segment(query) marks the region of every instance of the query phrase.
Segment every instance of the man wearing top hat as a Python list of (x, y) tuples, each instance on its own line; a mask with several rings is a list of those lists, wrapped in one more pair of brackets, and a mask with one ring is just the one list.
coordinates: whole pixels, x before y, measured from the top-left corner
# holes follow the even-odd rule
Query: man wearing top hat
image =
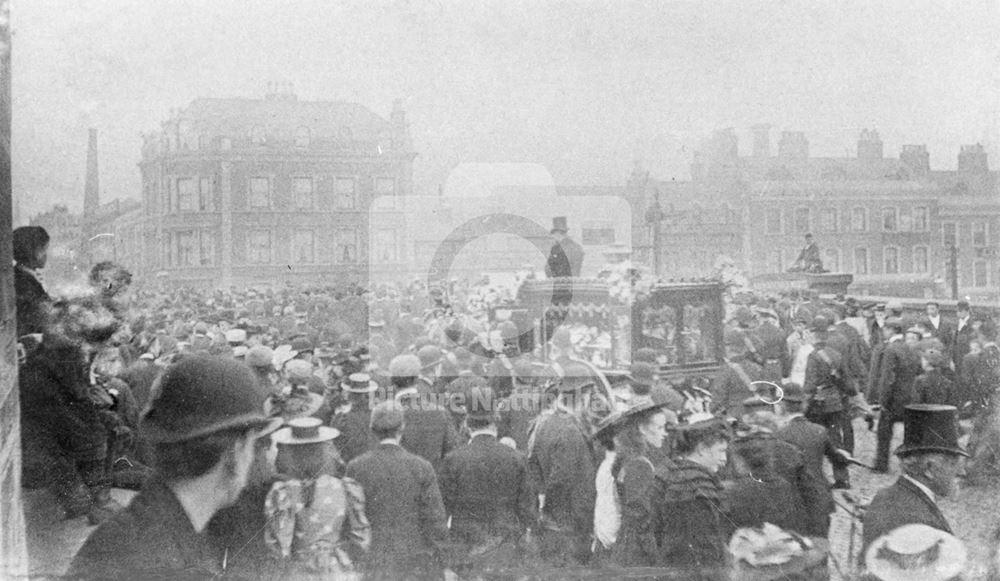
[(188, 578), (206, 578), (224, 573), (224, 556), (213, 549), (204, 532), (211, 518), (220, 510), (235, 503), (246, 484), (255, 453), (255, 441), (281, 424), (280, 420), (266, 418), (261, 412), (265, 396), (249, 369), (236, 361), (195, 355), (173, 365), (166, 370), (141, 421), (140, 430), (154, 448), (155, 476), (123, 511), (104, 523), (91, 534), (71, 563), (69, 576), (84, 579), (125, 579), (172, 578), (185, 573)]
[(568, 237), (567, 217), (554, 217), (551, 232), (555, 241), (551, 248), (545, 271), (548, 278), (573, 277), (580, 277), (584, 255), (584, 251), (580, 245)]
[(905, 407), (904, 442), (896, 452), (903, 466), (903, 475), (892, 485), (879, 491), (868, 507), (863, 518), (863, 537), (861, 555), (865, 554), (868, 546), (876, 539), (903, 525), (919, 523), (950, 533), (950, 526), (937, 505), (937, 498), (951, 496), (957, 489), (957, 479), (963, 471), (964, 458), (969, 456), (958, 444), (957, 411), (953, 406), (916, 404)]

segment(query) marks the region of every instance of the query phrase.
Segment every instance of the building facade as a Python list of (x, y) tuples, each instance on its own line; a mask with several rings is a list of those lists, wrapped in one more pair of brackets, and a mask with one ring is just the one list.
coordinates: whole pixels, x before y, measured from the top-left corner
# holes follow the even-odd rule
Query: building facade
[(141, 216), (128, 215), (119, 226), (123, 231), (123, 262), (143, 278), (168, 286), (191, 286), (211, 288), (297, 284), (337, 284), (367, 281), (372, 272), (393, 270), (402, 262), (402, 212), (397, 199), (411, 193), (413, 152), (405, 115), (397, 101), (388, 121), (356, 103), (299, 101), (289, 90), (273, 91), (261, 99), (198, 99), (163, 122), (161, 130), (144, 136), (140, 169), (143, 183)]
[(635, 255), (667, 278), (709, 275), (716, 260), (727, 255), (751, 277), (780, 273), (792, 266), (804, 245), (804, 234), (814, 234), (826, 269), (855, 275), (854, 292), (875, 294), (911, 291), (922, 296), (946, 296), (950, 287), (952, 245), (956, 245), (959, 295), (981, 300), (1000, 300), (1000, 257), (995, 249), (1000, 241), (1000, 189), (997, 172), (991, 171), (982, 145), (961, 146), (956, 171), (932, 171), (926, 145), (903, 145), (898, 158), (887, 158), (878, 131), (862, 130), (854, 157), (822, 158), (810, 156), (808, 139), (802, 132), (782, 132), (773, 154), (769, 126), (754, 126), (751, 155), (740, 155), (737, 137), (732, 130), (717, 131), (693, 158), (690, 182), (656, 180), (639, 166), (631, 173), (626, 194), (636, 216), (645, 216), (645, 227), (632, 230)]

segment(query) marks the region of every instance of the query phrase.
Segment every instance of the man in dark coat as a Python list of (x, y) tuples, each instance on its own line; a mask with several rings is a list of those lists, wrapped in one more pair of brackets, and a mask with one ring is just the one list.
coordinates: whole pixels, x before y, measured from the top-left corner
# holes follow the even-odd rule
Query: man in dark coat
[(264, 396), (250, 371), (235, 361), (205, 356), (191, 356), (165, 370), (157, 395), (143, 416), (141, 429), (145, 437), (155, 445), (157, 475), (132, 501), (128, 507), (97, 528), (86, 541), (71, 563), (69, 577), (82, 579), (121, 580), (161, 578), (208, 578), (221, 574), (224, 556), (216, 552), (204, 532), (209, 521), (218, 510), (234, 503), (245, 486), (254, 456), (256, 439), (280, 425), (280, 420), (266, 419), (261, 412)]
[(518, 450), (526, 451), (530, 426), (534, 420), (542, 410), (542, 403), (543, 395), (540, 387), (535, 385), (535, 372), (534, 365), (525, 358), (520, 358), (514, 363), (513, 378), (513, 392), (499, 404), (498, 433), (499, 438), (510, 438), (515, 442)]
[(911, 403), (913, 398), (913, 382), (922, 372), (919, 355), (905, 343), (903, 338), (904, 324), (900, 318), (886, 319), (883, 331), (886, 343), (878, 364), (878, 375), (874, 388), (875, 403), (880, 404), (880, 415), (876, 432), (877, 438), (876, 458), (874, 466), (875, 471), (886, 473), (889, 468), (889, 452), (895, 424), (903, 420), (905, 407)]
[(751, 333), (754, 340), (759, 345), (758, 352), (762, 360), (763, 370), (763, 379), (779, 384), (790, 368), (791, 364), (786, 345), (787, 334), (779, 328), (777, 315), (771, 307), (757, 309), (759, 324)]
[(415, 355), (406, 354), (395, 357), (390, 364), (390, 373), (393, 385), (396, 389), (395, 400), (400, 403), (405, 411), (406, 425), (403, 431), (401, 443), (404, 449), (429, 461), (438, 470), (445, 455), (459, 445), (459, 438), (450, 412), (433, 401), (430, 394), (421, 395), (418, 388), (420, 368), (420, 361)]
[(448, 535), (447, 519), (435, 471), (428, 461), (405, 450), (400, 444), (404, 428), (404, 411), (396, 401), (388, 401), (377, 405), (372, 411), (371, 428), (380, 442), (376, 448), (363, 454), (348, 464), (345, 475), (359, 482), (365, 493), (365, 511), (371, 525), (372, 537), (370, 550), (362, 568), (367, 579), (383, 580), (412, 579), (427, 580), (444, 578), (443, 556)]
[(975, 335), (972, 326), (972, 322), (970, 306), (968, 302), (963, 300), (957, 303), (956, 312), (957, 318), (951, 343), (952, 347), (952, 359), (956, 367), (956, 374), (961, 375), (962, 368), (961, 367), (965, 357), (970, 351), (970, 344)]
[(554, 217), (551, 232), (555, 240), (550, 250), (545, 270), (546, 276), (550, 278), (571, 277), (580, 277), (584, 255), (583, 247), (568, 237), (568, 227), (566, 217)]
[(344, 403), (335, 409), (330, 425), (341, 433), (334, 441), (343, 461), (347, 463), (377, 445), (370, 429), (371, 408), (374, 394), (378, 389), (378, 385), (367, 373), (354, 373), (339, 385), (345, 397)]
[[(826, 428), (835, 447), (853, 452), (853, 431), (844, 430), (850, 421), (848, 414), (848, 399), (857, 394), (855, 381), (848, 371), (842, 354), (828, 345), (827, 340), (830, 335), (830, 321), (819, 315), (814, 320), (812, 329), (815, 339), (814, 350), (808, 356), (803, 390), (812, 398), (808, 413), (811, 420)], [(850, 488), (849, 475), (846, 465), (834, 465), (835, 488)]]
[(739, 418), (743, 415), (743, 401), (755, 392), (757, 387), (764, 387), (764, 385), (753, 383), (764, 379), (762, 367), (750, 359), (748, 345), (750, 340), (741, 329), (728, 329), (725, 334), (726, 360), (716, 374), (711, 385), (712, 401), (711, 405), (713, 413)]
[(470, 435), (469, 443), (451, 452), (445, 457), (441, 473), (441, 491), (446, 510), (451, 519), (451, 539), (458, 545), (460, 554), (456, 555), (456, 571), (469, 570), (481, 572), (515, 566), (520, 560), (520, 541), (526, 530), (537, 522), (536, 498), (528, 479), (526, 459), (522, 453), (498, 442), (493, 397), (484, 380), (479, 379), (480, 385), (471, 389), (468, 397), (466, 422)]
[(541, 523), (539, 537), (543, 559), (555, 566), (585, 564), (589, 557), (596, 489), (595, 484), (596, 470), (590, 436), (580, 415), (586, 410), (592, 382), (589, 377), (568, 374), (552, 387), (560, 393), (537, 419), (529, 436), (528, 449), (528, 464), (534, 486), (540, 497)]
[(925, 310), (927, 317), (926, 322), (932, 335), (941, 341), (947, 350), (948, 355), (950, 356), (956, 330), (954, 325), (943, 317), (940, 311), (939, 305), (937, 301), (928, 301), (925, 306)]
[(937, 505), (937, 498), (950, 496), (957, 488), (957, 477), (962, 473), (964, 457), (969, 455), (958, 446), (956, 409), (951, 406), (927, 405), (920, 404), (906, 407), (904, 443), (896, 452), (903, 466), (903, 475), (892, 485), (878, 492), (865, 512), (862, 525), (863, 540), (860, 555), (865, 555), (868, 547), (874, 540), (903, 525), (915, 523), (923, 524), (951, 533), (949, 525)]

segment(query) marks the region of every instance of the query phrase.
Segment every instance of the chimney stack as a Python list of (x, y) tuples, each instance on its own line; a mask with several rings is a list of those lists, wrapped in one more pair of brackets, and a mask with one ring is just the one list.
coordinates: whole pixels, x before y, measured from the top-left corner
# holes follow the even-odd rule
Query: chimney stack
[(981, 173), (985, 173), (989, 171), (988, 158), (983, 146), (978, 143), (974, 145), (961, 145), (958, 157), (958, 172)]
[(858, 140), (857, 153), (858, 159), (865, 160), (881, 160), (883, 157), (883, 144), (876, 129), (871, 130), (863, 129)]
[(85, 182), (84, 219), (84, 224), (90, 224), (97, 215), (97, 211), (100, 205), (99, 190), (98, 150), (97, 141), (97, 128), (90, 128), (88, 131), (89, 137), (87, 155), (87, 160)]

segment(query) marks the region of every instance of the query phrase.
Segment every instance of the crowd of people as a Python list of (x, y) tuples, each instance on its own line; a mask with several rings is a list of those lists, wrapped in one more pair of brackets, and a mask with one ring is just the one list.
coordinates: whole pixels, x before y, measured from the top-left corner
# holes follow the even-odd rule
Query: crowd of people
[[(87, 579), (192, 578), (351, 578), (386, 579), (570, 577), (625, 568), (663, 579), (825, 579), (832, 564), (828, 541), (835, 489), (851, 489), (850, 467), (864, 464), (854, 456), (854, 418), (865, 417), (879, 440), (873, 470), (888, 473), (894, 425), (905, 423), (899, 481), (876, 497), (864, 517), (861, 559), (872, 573), (914, 566), (910, 547), (952, 533), (934, 501), (951, 493), (965, 456), (971, 456), (966, 481), (974, 486), (1000, 475), (997, 387), (1000, 373), (995, 323), (961, 302), (951, 321), (930, 301), (922, 318), (907, 319), (901, 307), (796, 293), (733, 304), (724, 331), (726, 358), (706, 390), (661, 374), (662, 354), (651, 348), (635, 349), (627, 373), (610, 377), (579, 356), (565, 326), (556, 328), (549, 343), (525, 350), (524, 330), (510, 320), (490, 320), (488, 307), (504, 298), (487, 280), (430, 287), (421, 284), (214, 291), (135, 291), (128, 271), (112, 263), (95, 264), (86, 296), (53, 299), (38, 276), (46, 261), (47, 233), (35, 226), (14, 231), (25, 486), (50, 489), (70, 519), (84, 516), (97, 527), (73, 561), (69, 575)], [(113, 486), (140, 491), (126, 508), (108, 494)], [(919, 567), (951, 565), (943, 555), (918, 553)]]

